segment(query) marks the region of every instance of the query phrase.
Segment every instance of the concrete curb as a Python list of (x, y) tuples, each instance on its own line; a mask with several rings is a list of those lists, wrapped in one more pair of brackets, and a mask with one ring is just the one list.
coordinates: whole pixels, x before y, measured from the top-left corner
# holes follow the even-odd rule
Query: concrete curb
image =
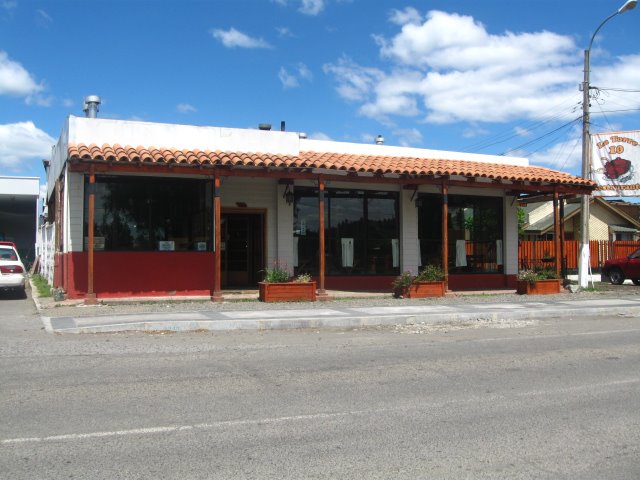
[(46, 331), (50, 333), (69, 333), (73, 334), (88, 333), (147, 332), (190, 332), (199, 331), (274, 330), (314, 328), (351, 328), (379, 326), (423, 324), (460, 324), (480, 322), (492, 322), (539, 319), (543, 317), (561, 317), (615, 315), (625, 315), (640, 316), (640, 306), (608, 306), (592, 308), (551, 307), (527, 310), (504, 310), (415, 314), (363, 315), (328, 317), (285, 318), (281, 319), (267, 318), (206, 320), (201, 319), (172, 321), (155, 320), (123, 322), (97, 325), (74, 326), (54, 328), (50, 317), (41, 317)]

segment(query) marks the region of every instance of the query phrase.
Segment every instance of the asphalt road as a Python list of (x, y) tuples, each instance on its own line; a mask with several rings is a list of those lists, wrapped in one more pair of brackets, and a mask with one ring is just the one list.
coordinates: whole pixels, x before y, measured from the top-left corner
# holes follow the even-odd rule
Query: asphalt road
[(0, 477), (9, 479), (266, 478), (369, 478), (640, 479), (640, 319), (633, 317), (553, 319), (499, 325), (512, 328), (405, 327), (374, 328), (355, 331), (294, 331), (172, 334), (46, 335), (30, 300), (0, 298)]

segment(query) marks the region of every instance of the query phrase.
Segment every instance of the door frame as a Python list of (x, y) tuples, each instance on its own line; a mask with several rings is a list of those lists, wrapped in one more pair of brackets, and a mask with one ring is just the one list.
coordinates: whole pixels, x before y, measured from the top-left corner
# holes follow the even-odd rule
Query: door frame
[[(266, 233), (267, 229), (267, 208), (256, 208), (234, 207), (221, 207), (221, 218), (225, 215), (260, 215), (262, 218), (262, 231), (260, 232), (260, 236), (262, 247), (262, 251), (261, 253), (263, 264), (259, 268), (264, 269), (266, 265), (267, 245), (267, 237)], [(221, 288), (225, 289), (229, 288), (228, 285), (222, 285), (221, 281)], [(257, 290), (257, 282), (255, 287)], [(222, 270), (220, 273), (222, 277)]]

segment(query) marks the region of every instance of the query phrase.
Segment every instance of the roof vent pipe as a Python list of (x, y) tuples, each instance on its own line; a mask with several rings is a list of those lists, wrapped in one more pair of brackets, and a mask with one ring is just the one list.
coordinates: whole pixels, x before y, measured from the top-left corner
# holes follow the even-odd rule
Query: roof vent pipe
[(285, 122), (283, 119), (280, 123), (280, 131), (284, 132), (285, 130)]
[(378, 135), (375, 140), (375, 144), (378, 145), (383, 145), (384, 143), (384, 137), (382, 135)]
[(97, 118), (97, 114), (99, 110), (99, 105), (101, 104), (101, 100), (99, 96), (91, 95), (84, 98), (84, 103), (83, 110), (87, 118)]
[(260, 123), (258, 126), (259, 130), (268, 131), (272, 130), (271, 129), (271, 124), (267, 123)]

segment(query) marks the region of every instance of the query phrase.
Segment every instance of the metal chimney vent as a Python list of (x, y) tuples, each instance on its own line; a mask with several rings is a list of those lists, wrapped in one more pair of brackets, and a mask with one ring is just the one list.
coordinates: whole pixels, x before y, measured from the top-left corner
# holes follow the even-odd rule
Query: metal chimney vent
[(384, 137), (382, 135), (378, 135), (375, 140), (375, 144), (378, 145), (383, 145), (384, 143)]
[(272, 126), (268, 123), (260, 123), (258, 126), (259, 130), (268, 131), (270, 131)]
[(99, 96), (91, 95), (84, 98), (84, 103), (83, 110), (87, 118), (97, 118), (97, 114), (99, 110), (99, 105), (101, 104), (101, 100)]

